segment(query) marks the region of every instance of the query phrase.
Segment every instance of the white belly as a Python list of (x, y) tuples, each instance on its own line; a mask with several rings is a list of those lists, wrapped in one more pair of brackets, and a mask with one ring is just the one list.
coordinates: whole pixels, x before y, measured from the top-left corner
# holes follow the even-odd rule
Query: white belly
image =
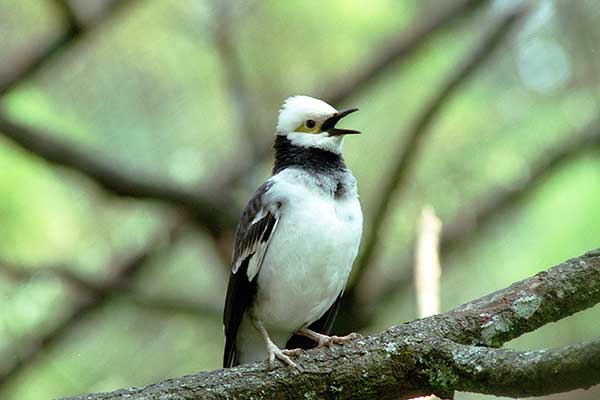
[(299, 184), (297, 179), (283, 173), (271, 179), (275, 184), (268, 194), (274, 196), (271, 200), (281, 203), (278, 223), (257, 276), (257, 293), (252, 306), (247, 311), (238, 330), (237, 345), (240, 362), (244, 363), (265, 358), (266, 354), (264, 342), (250, 320), (250, 316), (263, 322), (273, 342), (282, 349), (295, 331), (316, 321), (329, 309), (345, 287), (354, 260), (358, 252), (362, 231), (362, 213), (356, 192), (344, 199), (335, 199), (331, 196), (325, 196), (314, 187)]
[(358, 199), (336, 200), (324, 197), (306, 190), (301, 196), (302, 200), (294, 199), (283, 205), (281, 217), (258, 276), (258, 290), (252, 312), (254, 317), (263, 321), (268, 329), (291, 333), (316, 321), (330, 308), (345, 286), (354, 260), (357, 254), (362, 230), (362, 215)]

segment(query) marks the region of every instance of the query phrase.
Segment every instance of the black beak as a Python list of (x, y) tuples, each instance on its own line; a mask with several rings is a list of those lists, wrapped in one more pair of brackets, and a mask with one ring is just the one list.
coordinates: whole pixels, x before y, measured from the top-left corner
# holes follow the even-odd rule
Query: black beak
[(330, 136), (337, 136), (351, 134), (361, 134), (361, 132), (355, 130), (336, 128), (335, 126), (341, 119), (354, 112), (358, 111), (357, 107), (352, 109), (350, 109), (339, 111), (335, 114), (326, 120), (322, 123), (321, 131), (328, 132)]

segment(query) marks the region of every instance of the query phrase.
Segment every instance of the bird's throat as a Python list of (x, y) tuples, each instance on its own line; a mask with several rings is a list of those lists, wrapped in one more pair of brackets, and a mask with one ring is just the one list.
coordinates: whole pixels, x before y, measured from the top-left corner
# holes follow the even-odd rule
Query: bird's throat
[(273, 146), (275, 154), (275, 158), (273, 170), (273, 175), (287, 168), (293, 167), (303, 169), (310, 173), (334, 175), (348, 170), (341, 155), (330, 151), (315, 147), (306, 147), (293, 144), (287, 137), (281, 135), (277, 135)]

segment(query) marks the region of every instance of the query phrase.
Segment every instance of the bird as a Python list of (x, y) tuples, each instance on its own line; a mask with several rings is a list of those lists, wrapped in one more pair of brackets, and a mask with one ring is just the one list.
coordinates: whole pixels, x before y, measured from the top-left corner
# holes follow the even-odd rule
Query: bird
[(309, 96), (299, 95), (286, 98), (279, 112), (274, 142), (274, 164), (271, 177), (258, 188), (245, 207), (236, 230), (231, 269), (227, 290), (223, 317), (225, 338), (223, 364), (225, 368), (256, 361), (268, 359), (272, 368), (278, 360), (288, 365), (300, 369), (290, 357), (299, 355), (309, 342), (319, 347), (347, 343), (358, 335), (353, 333), (345, 336), (329, 336), (354, 260), (358, 253), (362, 232), (363, 217), (355, 178), (341, 156), (344, 136), (361, 134), (360, 131), (335, 127), (341, 119), (358, 110), (354, 108), (339, 111), (324, 101)]

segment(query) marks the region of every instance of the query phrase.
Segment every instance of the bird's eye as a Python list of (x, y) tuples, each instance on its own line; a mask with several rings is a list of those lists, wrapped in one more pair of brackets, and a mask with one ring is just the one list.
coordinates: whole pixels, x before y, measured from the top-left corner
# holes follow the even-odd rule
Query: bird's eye
[(314, 120), (310, 119), (308, 119), (307, 121), (306, 119), (305, 125), (307, 128), (312, 129), (316, 126), (316, 122)]

